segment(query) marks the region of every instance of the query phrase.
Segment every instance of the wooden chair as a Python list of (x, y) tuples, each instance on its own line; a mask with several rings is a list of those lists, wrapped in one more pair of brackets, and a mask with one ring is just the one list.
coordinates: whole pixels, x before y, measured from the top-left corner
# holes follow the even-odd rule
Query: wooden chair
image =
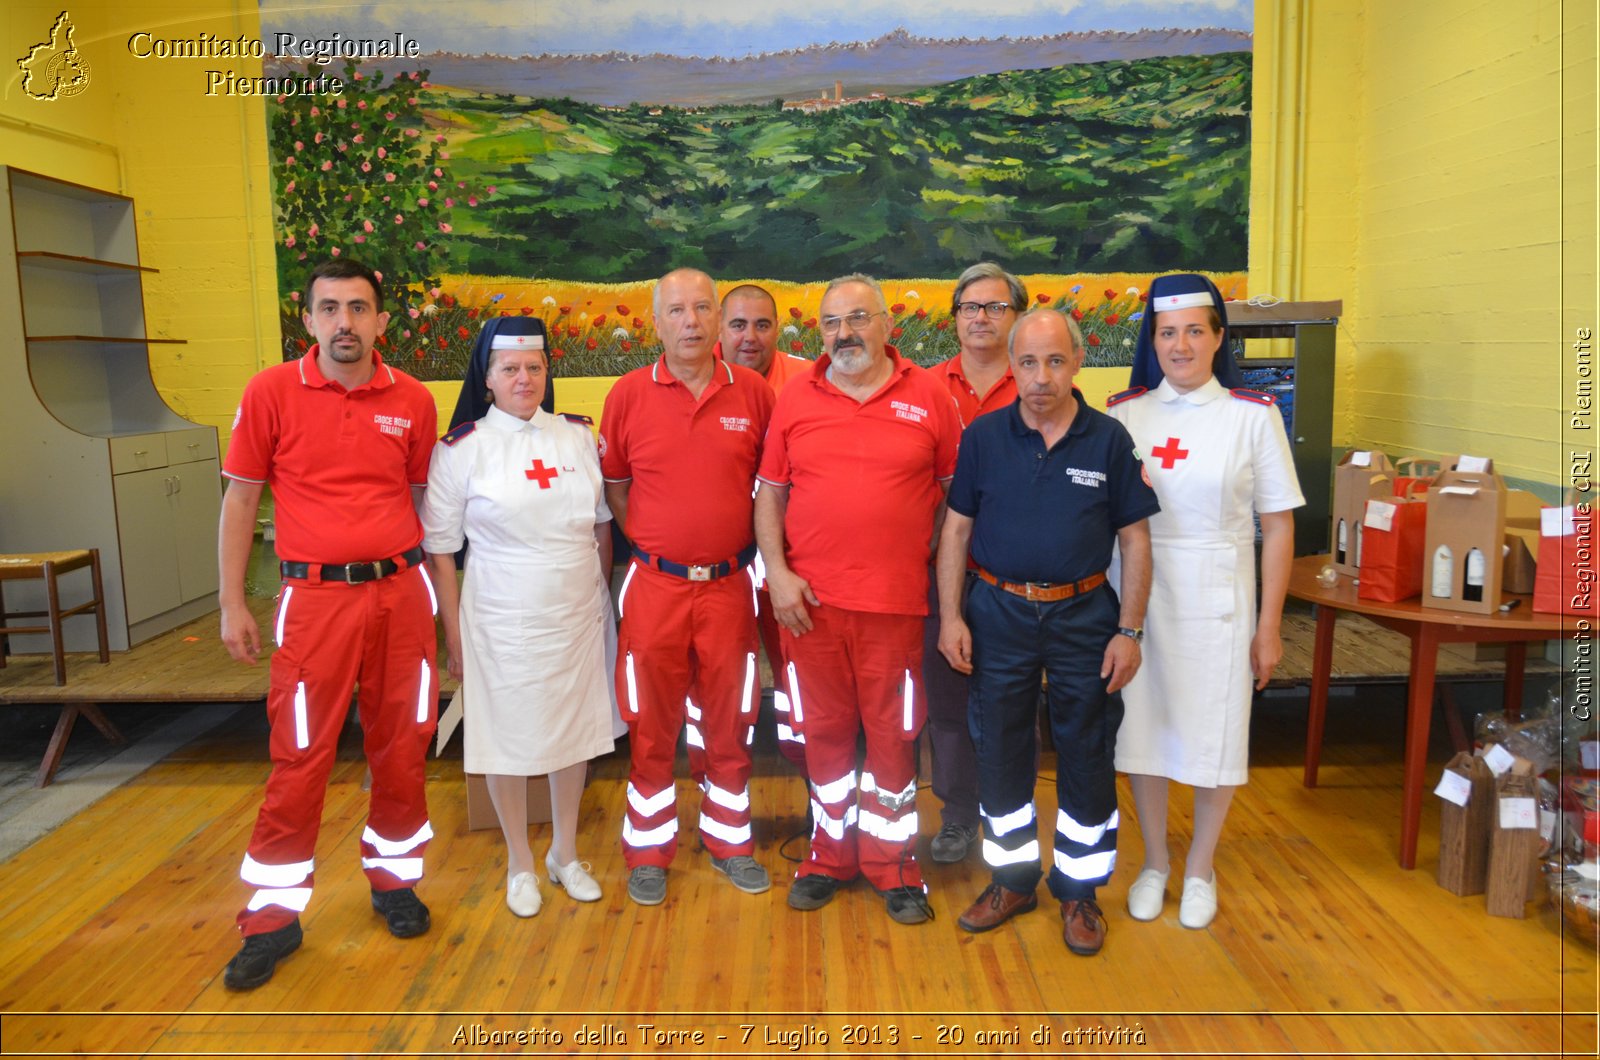
[[(65, 685), (66, 679), (62, 623), (66, 618), (92, 611), (96, 621), (100, 663), (110, 663), (109, 655), (102, 578), (98, 549), (0, 555), (0, 668), (5, 668), (9, 646), (9, 637), (14, 635), (47, 633), (51, 635), (56, 685)], [(7, 611), (4, 606), (3, 589), (5, 581), (43, 578), (47, 595), (47, 609), (43, 611)], [(65, 609), (61, 608), (58, 576), (86, 566), (91, 569), (93, 596), (89, 601)], [(12, 619), (47, 618), (46, 625), (11, 625)]]

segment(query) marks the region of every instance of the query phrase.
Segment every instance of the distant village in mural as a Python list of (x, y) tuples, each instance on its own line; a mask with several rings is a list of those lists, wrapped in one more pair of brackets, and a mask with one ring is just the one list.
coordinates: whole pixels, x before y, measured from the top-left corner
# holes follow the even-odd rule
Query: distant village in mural
[[(1126, 364), (1149, 276), (1176, 268), (1206, 271), (1235, 294), (1243, 294), (1249, 196), (1251, 39), (1244, 31), (1207, 29), (1078, 32), (1026, 38), (922, 39), (901, 29), (869, 41), (818, 45), (736, 58), (622, 53), (509, 56), (442, 52), (410, 60), (343, 64), (343, 96), (289, 96), (268, 104), (286, 356), (297, 356), (306, 340), (295, 295), (312, 263), (339, 253), (382, 269), (401, 302), (387, 337), (391, 353), (422, 378), (457, 378), (484, 314), (541, 314), (553, 336), (558, 374), (617, 375), (658, 352), (647, 309), (651, 280), (674, 266), (697, 265), (722, 281), (768, 280), (786, 317), (786, 348), (813, 357), (821, 347), (813, 317), (823, 280), (863, 270), (884, 280), (902, 350), (927, 363), (955, 352), (948, 307), (949, 283), (968, 263), (989, 258), (1028, 278), (1038, 301), (1071, 312), (1087, 327), (1091, 363)], [(269, 63), (268, 73), (307, 73), (306, 66)]]

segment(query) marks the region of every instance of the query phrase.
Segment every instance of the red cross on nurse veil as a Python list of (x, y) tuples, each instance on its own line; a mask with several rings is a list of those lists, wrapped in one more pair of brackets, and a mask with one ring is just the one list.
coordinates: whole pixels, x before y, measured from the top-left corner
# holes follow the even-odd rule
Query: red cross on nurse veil
[(1187, 458), (1190, 454), (1188, 450), (1182, 449), (1180, 439), (1173, 437), (1169, 437), (1164, 445), (1151, 449), (1151, 455), (1160, 459), (1162, 470), (1171, 470), (1177, 462)]
[(541, 490), (551, 488), (551, 480), (559, 476), (557, 468), (545, 466), (541, 459), (535, 459), (530, 469), (523, 471), (526, 478), (537, 481)]

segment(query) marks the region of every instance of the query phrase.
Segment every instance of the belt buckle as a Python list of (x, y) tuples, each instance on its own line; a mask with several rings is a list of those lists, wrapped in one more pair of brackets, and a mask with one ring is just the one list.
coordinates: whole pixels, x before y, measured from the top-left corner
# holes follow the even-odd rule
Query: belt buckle
[(1043, 594), (1048, 590), (1049, 586), (1030, 582), (1023, 583), (1025, 590), (1025, 599), (1032, 601), (1037, 601), (1043, 599)]
[(687, 567), (687, 580), (697, 582), (709, 582), (712, 578), (713, 568), (709, 565), (691, 565)]
[[(380, 580), (383, 576), (381, 565), (381, 561), (362, 561), (344, 564), (345, 580), (353, 584), (367, 581)], [(370, 571), (370, 577), (357, 578), (356, 573)]]

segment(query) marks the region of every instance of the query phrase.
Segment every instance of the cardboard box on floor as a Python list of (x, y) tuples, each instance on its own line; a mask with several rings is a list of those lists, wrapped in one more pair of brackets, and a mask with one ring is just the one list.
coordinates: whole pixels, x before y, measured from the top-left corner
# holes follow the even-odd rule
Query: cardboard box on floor
[(1427, 528), (1423, 557), (1424, 574), (1421, 600), (1423, 607), (1486, 614), (1496, 612), (1501, 600), (1507, 492), (1490, 459), (1463, 454), (1442, 471), (1426, 494), (1428, 501)]
[[(499, 823), (483, 774), (467, 773), (467, 822), (469, 830), (498, 829)], [(527, 778), (526, 788), (528, 823), (532, 824), (548, 822), (552, 819), (549, 784), (545, 776), (535, 776)]]
[(1506, 552), (1503, 563), (1502, 589), (1507, 592), (1530, 595), (1534, 589), (1541, 528), (1542, 501), (1527, 491), (1511, 489), (1506, 491), (1505, 536)]
[(1354, 578), (1358, 578), (1361, 531), (1368, 499), (1387, 499), (1393, 496), (1394, 469), (1383, 451), (1352, 450), (1344, 456), (1334, 470), (1334, 483), (1332, 517), (1331, 565), (1341, 574)]

